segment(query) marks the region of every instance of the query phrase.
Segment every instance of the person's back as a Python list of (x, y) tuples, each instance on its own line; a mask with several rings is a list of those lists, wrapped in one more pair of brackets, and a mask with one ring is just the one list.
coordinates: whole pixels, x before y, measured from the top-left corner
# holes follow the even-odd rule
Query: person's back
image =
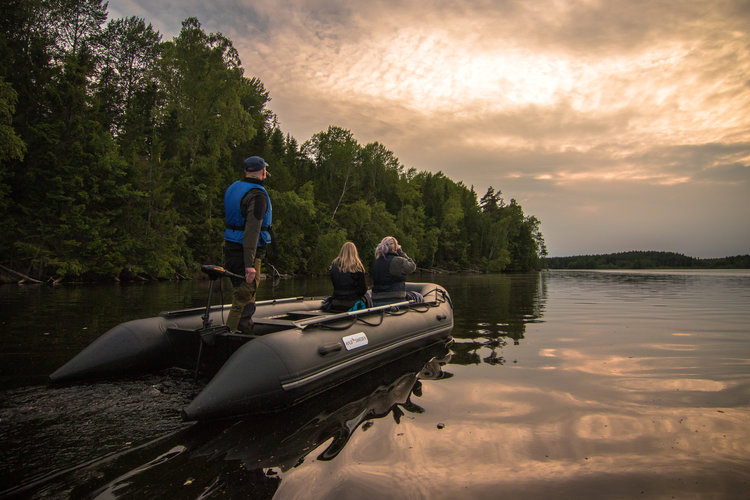
[(375, 261), (373, 265), (373, 276), (372, 299), (374, 305), (381, 305), (400, 301), (406, 299), (406, 276), (416, 270), (416, 264), (402, 249), (395, 238), (387, 235), (376, 248), (375, 255)]
[(356, 246), (351, 242), (346, 242), (342, 247), (339, 254), (332, 263), (329, 272), (333, 288), (333, 292), (329, 306), (331, 310), (338, 311), (345, 311), (350, 309), (357, 301), (362, 300), (367, 291), (367, 286), (364, 268), (359, 258)]

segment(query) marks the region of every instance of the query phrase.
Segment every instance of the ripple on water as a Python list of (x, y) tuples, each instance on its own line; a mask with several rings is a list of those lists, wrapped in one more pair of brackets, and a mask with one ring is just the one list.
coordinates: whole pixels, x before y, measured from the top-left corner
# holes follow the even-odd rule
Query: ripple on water
[[(194, 381), (190, 373), (179, 370), (168, 370), (162, 373), (127, 380), (60, 387), (33, 386), (5, 392), (0, 409), (0, 439), (4, 444), (0, 452), (0, 462), (17, 477), (33, 478), (41, 473), (51, 474), (100, 457), (123, 450), (186, 426), (178, 412), (192, 398), (199, 388), (200, 382)], [(2, 478), (1, 490), (13, 485), (10, 478)]]

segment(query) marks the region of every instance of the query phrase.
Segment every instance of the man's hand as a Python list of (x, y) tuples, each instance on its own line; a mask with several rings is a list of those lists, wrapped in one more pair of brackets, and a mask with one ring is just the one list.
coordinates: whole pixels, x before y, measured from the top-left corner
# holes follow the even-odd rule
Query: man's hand
[(253, 267), (246, 267), (245, 270), (245, 282), (250, 283), (254, 282), (256, 275), (256, 269)]

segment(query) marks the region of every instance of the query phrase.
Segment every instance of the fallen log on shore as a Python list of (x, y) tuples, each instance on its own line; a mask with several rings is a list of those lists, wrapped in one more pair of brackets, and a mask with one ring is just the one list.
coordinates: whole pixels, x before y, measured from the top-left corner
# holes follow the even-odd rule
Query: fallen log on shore
[(34, 283), (42, 283), (41, 281), (9, 268), (3, 265), (0, 265), (0, 269), (3, 271), (19, 278), (18, 284), (22, 284), (28, 281)]

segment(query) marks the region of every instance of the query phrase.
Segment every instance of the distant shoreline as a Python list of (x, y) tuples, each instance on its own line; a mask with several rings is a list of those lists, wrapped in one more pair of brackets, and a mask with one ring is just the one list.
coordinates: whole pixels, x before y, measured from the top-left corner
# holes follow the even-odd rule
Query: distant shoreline
[(547, 257), (542, 260), (547, 269), (675, 269), (750, 269), (750, 255), (741, 255), (718, 258), (696, 258), (673, 252), (651, 251), (628, 251), (617, 253), (590, 255), (583, 255), (564, 257)]

